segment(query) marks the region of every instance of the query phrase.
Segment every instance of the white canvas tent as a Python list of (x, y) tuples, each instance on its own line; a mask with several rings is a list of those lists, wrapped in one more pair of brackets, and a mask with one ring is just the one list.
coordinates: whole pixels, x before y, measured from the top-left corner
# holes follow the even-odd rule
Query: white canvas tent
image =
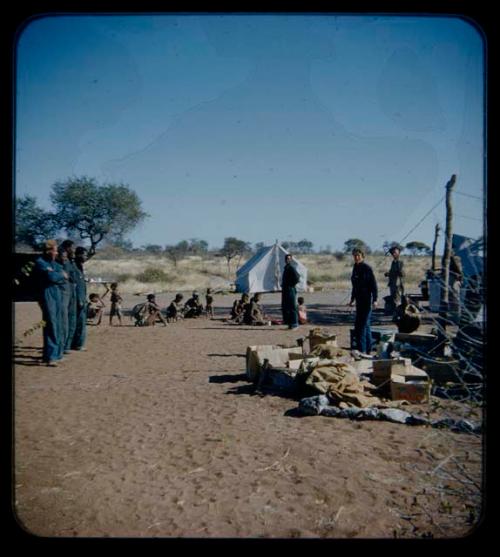
[[(236, 292), (246, 293), (267, 292), (277, 292), (281, 291), (281, 280), (285, 264), (285, 256), (288, 252), (280, 245), (277, 243), (273, 245), (261, 248), (258, 252), (241, 267), (236, 272), (236, 277), (235, 284)], [(300, 281), (297, 286), (297, 291), (307, 291), (307, 268), (294, 257), (292, 263), (300, 275)]]

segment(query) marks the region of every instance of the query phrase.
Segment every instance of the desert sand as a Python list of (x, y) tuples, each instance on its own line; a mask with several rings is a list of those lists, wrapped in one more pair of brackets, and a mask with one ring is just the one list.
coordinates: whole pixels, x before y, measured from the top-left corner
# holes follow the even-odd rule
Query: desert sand
[[(25, 337), (22, 333), (42, 318), (36, 302), (15, 303), (14, 398), (14, 507), (19, 525), (31, 534), (44, 537), (282, 538), (457, 538), (472, 532), (480, 519), (479, 508), (482, 473), (482, 436), (386, 422), (356, 421), (321, 416), (299, 417), (294, 413), (299, 400), (284, 396), (256, 394), (245, 376), (245, 350), (250, 344), (293, 344), (316, 323), (338, 335), (339, 345), (347, 347), (353, 314), (346, 309), (347, 293), (318, 293), (305, 296), (313, 323), (292, 331), (278, 325), (262, 327), (234, 326), (223, 321), (236, 295), (215, 296), (215, 319), (201, 318), (152, 327), (135, 327), (128, 316), (121, 326), (109, 326), (107, 314), (100, 326), (88, 326), (87, 351), (70, 353), (55, 369), (40, 364), (42, 337), (40, 329)], [(463, 417), (478, 421), (480, 409), (432, 396), (430, 403), (407, 408), (424, 415)], [(279, 317), (279, 295), (265, 294), (263, 304), (272, 317)], [(161, 294), (156, 299), (164, 308), (174, 295)], [(142, 299), (126, 296), (124, 307), (129, 308)]]

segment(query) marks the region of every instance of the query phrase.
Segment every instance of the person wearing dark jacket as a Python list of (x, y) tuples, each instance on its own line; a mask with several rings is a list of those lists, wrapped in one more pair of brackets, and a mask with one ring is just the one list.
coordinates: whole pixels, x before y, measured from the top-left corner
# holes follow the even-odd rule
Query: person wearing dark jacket
[(85, 345), (86, 337), (87, 315), (87, 292), (83, 265), (86, 260), (86, 256), (87, 250), (83, 247), (77, 247), (75, 251), (75, 260), (76, 276), (75, 291), (77, 311), (76, 316), (76, 325), (71, 347), (72, 350), (82, 351), (86, 350)]
[(293, 255), (288, 253), (285, 257), (285, 265), (282, 278), (282, 312), (284, 324), (288, 325), (288, 329), (294, 329), (299, 326), (298, 319), (298, 314), (296, 286), (300, 280), (300, 275), (292, 264)]
[(64, 269), (68, 276), (68, 295), (63, 302), (65, 306), (64, 310), (65, 314), (65, 319), (67, 323), (64, 342), (64, 353), (69, 353), (72, 347), (73, 340), (75, 335), (77, 318), (76, 284), (78, 277), (78, 270), (75, 263), (75, 248), (73, 240), (67, 239), (62, 242), (61, 246), (61, 250), (66, 252), (67, 258), (64, 264)]
[(355, 319), (354, 334), (358, 350), (363, 353), (368, 354), (371, 352), (371, 347), (372, 343), (370, 323), (372, 307), (375, 308), (377, 304), (378, 291), (375, 277), (372, 268), (364, 262), (364, 254), (361, 249), (355, 248), (352, 252), (354, 263), (351, 277), (352, 287), (351, 299), (348, 305), (353, 306), (356, 302), (356, 314)]

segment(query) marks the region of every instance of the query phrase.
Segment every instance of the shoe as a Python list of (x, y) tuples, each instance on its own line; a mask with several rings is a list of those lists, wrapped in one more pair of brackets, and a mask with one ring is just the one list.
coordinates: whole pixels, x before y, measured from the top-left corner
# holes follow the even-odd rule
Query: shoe
[(83, 347), (74, 349), (72, 350), (76, 351), (87, 351), (87, 348)]
[(287, 327), (291, 330), (298, 329), (299, 327), (298, 325), (295, 325)]
[(69, 350), (64, 350), (63, 353), (65, 354), (69, 354), (72, 352)]
[(58, 365), (56, 361), (52, 360), (45, 362), (46, 365), (50, 367), (57, 367)]

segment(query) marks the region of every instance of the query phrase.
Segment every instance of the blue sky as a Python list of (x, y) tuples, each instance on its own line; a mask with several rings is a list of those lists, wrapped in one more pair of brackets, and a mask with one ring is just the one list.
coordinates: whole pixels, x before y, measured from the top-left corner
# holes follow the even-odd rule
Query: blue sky
[[(308, 239), (317, 247), (340, 249), (348, 238), (360, 238), (376, 250), (387, 240), (433, 242), (435, 223), (445, 224), (444, 187), (451, 175), (457, 173), (454, 232), (477, 238), (483, 232), (484, 158), (484, 46), (480, 32), (465, 20), (451, 17), (284, 14), (230, 15), (133, 15), (51, 16), (30, 21), (19, 36), (16, 66), (16, 196), (32, 195), (48, 210), (51, 185), (72, 176), (90, 175), (102, 183), (125, 183), (137, 193), (149, 218), (128, 236), (134, 245), (171, 244), (190, 238), (205, 239), (211, 247), (219, 247), (228, 235), (253, 243)], [(414, 231), (410, 232), (434, 206), (438, 205)]]

